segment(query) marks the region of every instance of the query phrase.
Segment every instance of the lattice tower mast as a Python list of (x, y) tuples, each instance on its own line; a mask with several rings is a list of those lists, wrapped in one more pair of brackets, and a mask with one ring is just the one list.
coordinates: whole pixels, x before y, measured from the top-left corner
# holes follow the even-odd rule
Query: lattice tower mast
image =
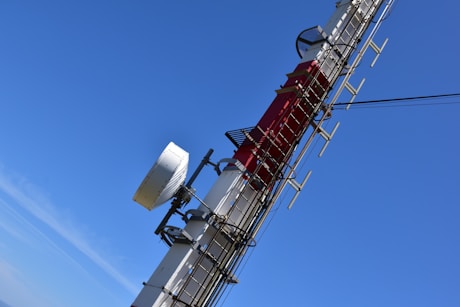
[[(318, 26), (302, 31), (297, 40), (297, 47), (301, 60), (292, 73), (287, 74), (287, 80), (255, 127), (230, 131), (225, 134), (237, 147), (232, 159), (224, 159), (216, 164), (209, 163), (210, 150), (199, 168), (206, 164), (212, 164), (218, 171), (218, 177), (198, 208), (181, 213), (179, 209), (189, 202), (191, 197), (195, 197), (190, 181), (175, 194), (171, 209), (156, 231), (170, 245), (170, 249), (134, 301), (131, 307), (174, 306), (210, 306), (216, 304), (228, 284), (237, 282), (235, 273), (247, 250), (252, 244), (265, 219), (281, 193), (288, 186), (293, 187), (296, 193), (290, 205), (294, 202), (309, 176), (298, 182), (293, 176), (297, 166), (314, 138), (319, 134), (328, 144), (338, 125), (329, 134), (322, 126), (323, 122), (331, 117), (333, 105), (344, 88), (351, 93), (353, 101), (363, 82), (355, 89), (348, 81), (369, 46), (379, 56), (386, 42), (380, 48), (372, 40), (394, 1), (368, 0), (343, 0), (336, 3), (336, 9), (324, 28)], [(169, 218), (173, 213), (179, 213), (185, 222), (185, 228), (165, 226)], [(331, 88), (339, 83), (338, 90), (333, 93)], [(220, 171), (220, 163), (226, 163), (225, 167)], [(331, 93), (335, 95), (325, 103)]]

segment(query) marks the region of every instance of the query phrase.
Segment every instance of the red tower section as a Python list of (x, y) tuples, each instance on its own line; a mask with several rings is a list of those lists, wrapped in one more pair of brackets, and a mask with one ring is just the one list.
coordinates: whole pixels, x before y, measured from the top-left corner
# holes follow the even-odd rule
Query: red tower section
[(292, 73), (288, 74), (288, 79), (282, 88), (277, 91), (277, 95), (255, 127), (247, 134), (246, 138), (234, 154), (234, 158), (240, 161), (251, 173), (256, 174), (265, 186), (269, 186), (273, 179), (278, 177), (283, 167), (290, 157), (296, 145), (321, 107), (323, 97), (330, 83), (320, 70), (318, 64), (314, 61), (310, 61), (299, 64)]

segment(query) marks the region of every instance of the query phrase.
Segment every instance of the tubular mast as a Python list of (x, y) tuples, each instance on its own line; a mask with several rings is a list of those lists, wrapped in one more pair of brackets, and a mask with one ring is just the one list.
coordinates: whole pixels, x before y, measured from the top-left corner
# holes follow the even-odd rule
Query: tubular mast
[[(377, 47), (372, 39), (394, 1), (366, 0), (344, 0), (336, 3), (336, 9), (324, 28), (316, 27), (302, 31), (297, 40), (297, 50), (302, 59), (292, 73), (287, 74), (287, 80), (255, 127), (230, 131), (225, 134), (238, 148), (231, 159), (223, 159), (217, 164), (210, 163), (208, 154), (202, 164), (212, 164), (218, 172), (218, 177), (199, 207), (180, 214), (185, 222), (185, 228), (166, 226), (168, 218), (195, 196), (190, 182), (180, 190), (172, 202), (173, 206), (157, 230), (171, 247), (133, 303), (131, 307), (172, 306), (213, 306), (218, 302), (227, 285), (237, 283), (235, 273), (248, 248), (254, 245), (256, 235), (279, 196), (288, 184), (297, 191), (290, 205), (291, 207), (310, 174), (298, 183), (292, 176), (313, 139), (319, 135), (329, 142), (338, 126), (329, 134), (322, 127), (323, 122), (331, 116), (332, 107), (343, 89), (347, 89), (352, 95), (353, 100), (362, 84), (355, 90), (348, 81), (367, 49), (371, 47), (378, 56), (384, 47)], [(325, 102), (332, 89), (340, 79), (341, 83), (333, 99), (327, 105)], [(374, 26), (365, 40), (365, 34), (370, 26)], [(218, 169), (221, 163), (227, 164), (223, 170)], [(358, 46), (361, 41), (365, 42), (358, 52)]]

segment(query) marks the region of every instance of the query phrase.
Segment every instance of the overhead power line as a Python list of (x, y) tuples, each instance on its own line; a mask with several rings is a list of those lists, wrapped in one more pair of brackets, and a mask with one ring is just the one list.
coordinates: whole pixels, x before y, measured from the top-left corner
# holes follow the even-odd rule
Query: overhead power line
[[(443, 94), (422, 96), (406, 97), (383, 99), (370, 100), (356, 101), (352, 103), (348, 102), (342, 103), (334, 103), (334, 109), (343, 109), (350, 105), (376, 105), (372, 107), (390, 107), (413, 106), (441, 105), (450, 104), (460, 104), (460, 101), (442, 102), (420, 103), (414, 103), (401, 105), (400, 103), (406, 101), (415, 101), (435, 99), (443, 99), (456, 97), (460, 97), (460, 93), (453, 93), (449, 94)], [(384, 105), (386, 104), (392, 104), (390, 105)]]

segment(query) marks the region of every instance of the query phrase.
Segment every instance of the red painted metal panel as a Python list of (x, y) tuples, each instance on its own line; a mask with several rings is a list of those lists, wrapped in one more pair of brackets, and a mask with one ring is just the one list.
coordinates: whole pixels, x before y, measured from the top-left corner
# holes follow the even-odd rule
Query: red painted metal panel
[[(264, 183), (268, 184), (273, 177), (278, 175), (278, 166), (287, 161), (294, 147), (299, 140), (314, 117), (315, 107), (321, 103), (321, 98), (328, 88), (329, 82), (319, 70), (317, 63), (313, 61), (308, 62), (300, 63), (292, 73), (288, 75), (288, 79), (271, 104), (259, 121), (257, 125), (250, 133), (252, 140), (247, 138), (234, 154), (234, 158), (238, 160), (252, 173), (257, 170), (257, 174)], [(302, 89), (306, 89), (304, 97), (309, 97), (305, 99), (301, 98)], [(264, 162), (264, 167), (257, 168), (257, 164)], [(267, 159), (260, 158), (269, 156)]]

